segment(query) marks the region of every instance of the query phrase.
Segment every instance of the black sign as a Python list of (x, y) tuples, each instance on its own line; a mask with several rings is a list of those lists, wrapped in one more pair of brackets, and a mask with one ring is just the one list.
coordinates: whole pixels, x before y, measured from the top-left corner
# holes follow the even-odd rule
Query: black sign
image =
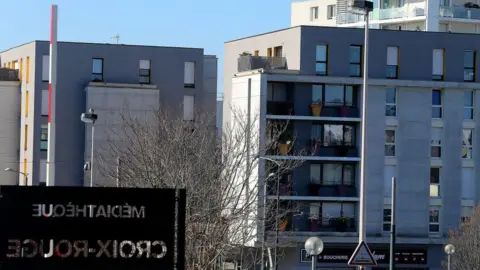
[[(317, 258), (317, 263), (343, 263), (347, 264), (355, 249), (355, 247), (348, 248), (333, 248), (325, 247), (321, 254)], [(427, 264), (427, 251), (423, 249), (407, 250), (400, 249), (396, 251), (395, 258), (397, 264)], [(379, 249), (374, 248), (370, 248), (373, 255), (378, 265), (379, 264), (388, 264), (390, 259), (390, 255), (389, 250), (385, 248)], [(301, 262), (311, 262), (311, 258), (307, 253), (305, 249), (301, 249)]]
[(163, 189), (99, 188), (69, 187), (51, 187), (1, 186), (0, 191), (0, 268), (5, 269), (126, 269), (174, 269), (175, 265), (182, 270), (184, 265), (185, 221), (185, 190)]

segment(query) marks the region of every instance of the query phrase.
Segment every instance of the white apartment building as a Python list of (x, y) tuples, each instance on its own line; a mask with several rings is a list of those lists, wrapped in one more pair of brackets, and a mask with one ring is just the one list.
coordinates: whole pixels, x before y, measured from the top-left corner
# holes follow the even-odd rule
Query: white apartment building
[[(467, 33), (480, 33), (480, 0), (373, 0), (374, 4), (374, 9), (370, 16), (370, 28), (397, 30), (446, 32)], [(291, 4), (291, 26), (305, 25), (326, 26), (353, 27), (363, 27), (363, 16), (351, 14), (347, 11), (348, 0), (310, 0), (306, 1), (298, 1)]]

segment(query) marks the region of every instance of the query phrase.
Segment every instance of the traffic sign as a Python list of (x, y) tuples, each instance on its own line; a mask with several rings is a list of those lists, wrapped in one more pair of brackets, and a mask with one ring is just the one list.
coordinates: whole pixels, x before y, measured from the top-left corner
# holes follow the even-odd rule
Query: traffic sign
[(367, 245), (364, 241), (361, 241), (355, 250), (348, 263), (349, 265), (354, 266), (376, 266), (377, 264), (375, 259)]

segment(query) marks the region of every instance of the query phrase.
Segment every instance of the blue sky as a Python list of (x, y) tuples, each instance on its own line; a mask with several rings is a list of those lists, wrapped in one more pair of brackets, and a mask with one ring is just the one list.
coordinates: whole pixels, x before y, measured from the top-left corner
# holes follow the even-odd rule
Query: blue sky
[(121, 38), (119, 43), (132, 44), (197, 47), (205, 49), (205, 53), (218, 55), (219, 61), (219, 80), (218, 89), (222, 92), (223, 80), (223, 43), (230, 40), (288, 27), (290, 22), (290, 3), (294, 0), (135, 0), (59, 0), (52, 2), (45, 0), (26, 0), (2, 1), (2, 37), (0, 41), (0, 51), (24, 43), (34, 40), (49, 40), (49, 28), (50, 4), (57, 4), (59, 8), (59, 40), (110, 43), (116, 42), (109, 38), (119, 33)]

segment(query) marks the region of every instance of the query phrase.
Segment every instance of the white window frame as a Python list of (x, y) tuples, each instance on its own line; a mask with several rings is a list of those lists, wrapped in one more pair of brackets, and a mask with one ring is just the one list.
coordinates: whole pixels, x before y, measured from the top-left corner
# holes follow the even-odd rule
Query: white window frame
[[(475, 134), (474, 133), (474, 129), (468, 128), (463, 128), (462, 131), (462, 159), (473, 159), (473, 147)], [(472, 141), (470, 145), (468, 145), (464, 144), (464, 140), (465, 141), (463, 137), (463, 132), (466, 130), (470, 130), (471, 132), (472, 137)], [(465, 148), (466, 150), (467, 148), (467, 153), (471, 153), (470, 156), (464, 157), (463, 153)]]
[(318, 19), (319, 9), (319, 7), (317, 6), (313, 6), (315, 7), (310, 7), (310, 19), (311, 21), (316, 20)]
[(49, 55), (42, 55), (42, 81), (49, 81), (49, 69), (50, 65), (49, 61), (50, 61)]
[(327, 5), (327, 20), (328, 20), (332, 19), (336, 17), (336, 5), (334, 4), (332, 5)]
[[(440, 233), (440, 209), (438, 208), (432, 208), (431, 206), (429, 213), (429, 233)], [(431, 213), (433, 211), (437, 212), (437, 221), (435, 222), (430, 221)], [(434, 231), (430, 230), (432, 225), (437, 225), (438, 227), (438, 231)]]
[[(432, 154), (434, 146), (439, 148), (439, 153), (440, 153), (438, 157), (435, 157), (431, 155), (431, 158), (433, 158), (437, 159), (441, 158), (442, 154), (442, 141), (443, 129), (441, 128), (432, 128), (431, 135), (431, 154)], [(433, 136), (432, 138), (433, 133), (434, 135), (433, 130), (439, 130), (440, 134), (440, 140), (434, 140)]]
[[(390, 218), (387, 222), (385, 219), (385, 210), (390, 210), (390, 217), (391, 219), (392, 209), (390, 205), (384, 205), (383, 213), (382, 218), (382, 231), (385, 232), (390, 232), (391, 230), (391, 220)], [(385, 226), (388, 225), (388, 230), (385, 230)]]
[[(393, 128), (387, 128), (385, 131), (385, 143), (384, 141), (385, 148), (385, 152), (384, 150), (385, 157), (395, 157), (396, 153), (396, 130)], [(393, 139), (393, 143), (391, 142), (387, 142), (386, 139), (387, 135), (387, 131), (393, 131), (394, 134)], [(386, 150), (388, 146), (393, 146), (393, 155), (387, 155)], [(390, 149), (392, 149), (391, 147)]]
[(440, 108), (440, 118), (434, 117), (432, 114), (432, 119), (442, 119), (443, 117), (443, 91), (440, 89), (432, 89), (432, 95), (433, 97), (433, 92), (436, 91), (440, 92), (440, 103), (439, 105), (433, 104), (433, 100), (432, 103), (432, 109), (435, 108)]
[[(393, 87), (387, 87), (386, 90), (387, 93), (390, 90), (388, 89), (393, 89), (395, 93), (395, 103), (389, 103), (387, 99), (387, 94), (386, 97), (385, 102), (386, 106), (386, 110), (385, 113), (386, 117), (396, 117), (397, 107), (396, 100), (397, 102), (398, 93), (397, 88)], [(387, 107), (390, 106), (391, 106), (395, 108), (395, 112), (394, 115), (387, 115)]]
[(465, 112), (464, 115), (464, 120), (473, 120), (475, 118), (474, 115), (475, 91), (471, 90), (466, 90), (465, 93), (471, 93), (472, 99), (472, 104), (470, 105), (465, 105), (464, 103), (464, 111), (467, 110), (468, 110), (472, 111), (471, 116), (472, 114), (472, 118), (465, 118)]
[[(430, 176), (429, 189), (430, 197), (437, 198), (441, 197), (441, 190), (442, 168), (440, 167), (431, 167), (431, 171), (433, 169), (438, 169), (438, 183), (432, 183), (431, 180), (432, 178), (431, 173), (430, 171)], [(432, 187), (436, 187), (437, 196), (433, 195), (432, 197)]]

